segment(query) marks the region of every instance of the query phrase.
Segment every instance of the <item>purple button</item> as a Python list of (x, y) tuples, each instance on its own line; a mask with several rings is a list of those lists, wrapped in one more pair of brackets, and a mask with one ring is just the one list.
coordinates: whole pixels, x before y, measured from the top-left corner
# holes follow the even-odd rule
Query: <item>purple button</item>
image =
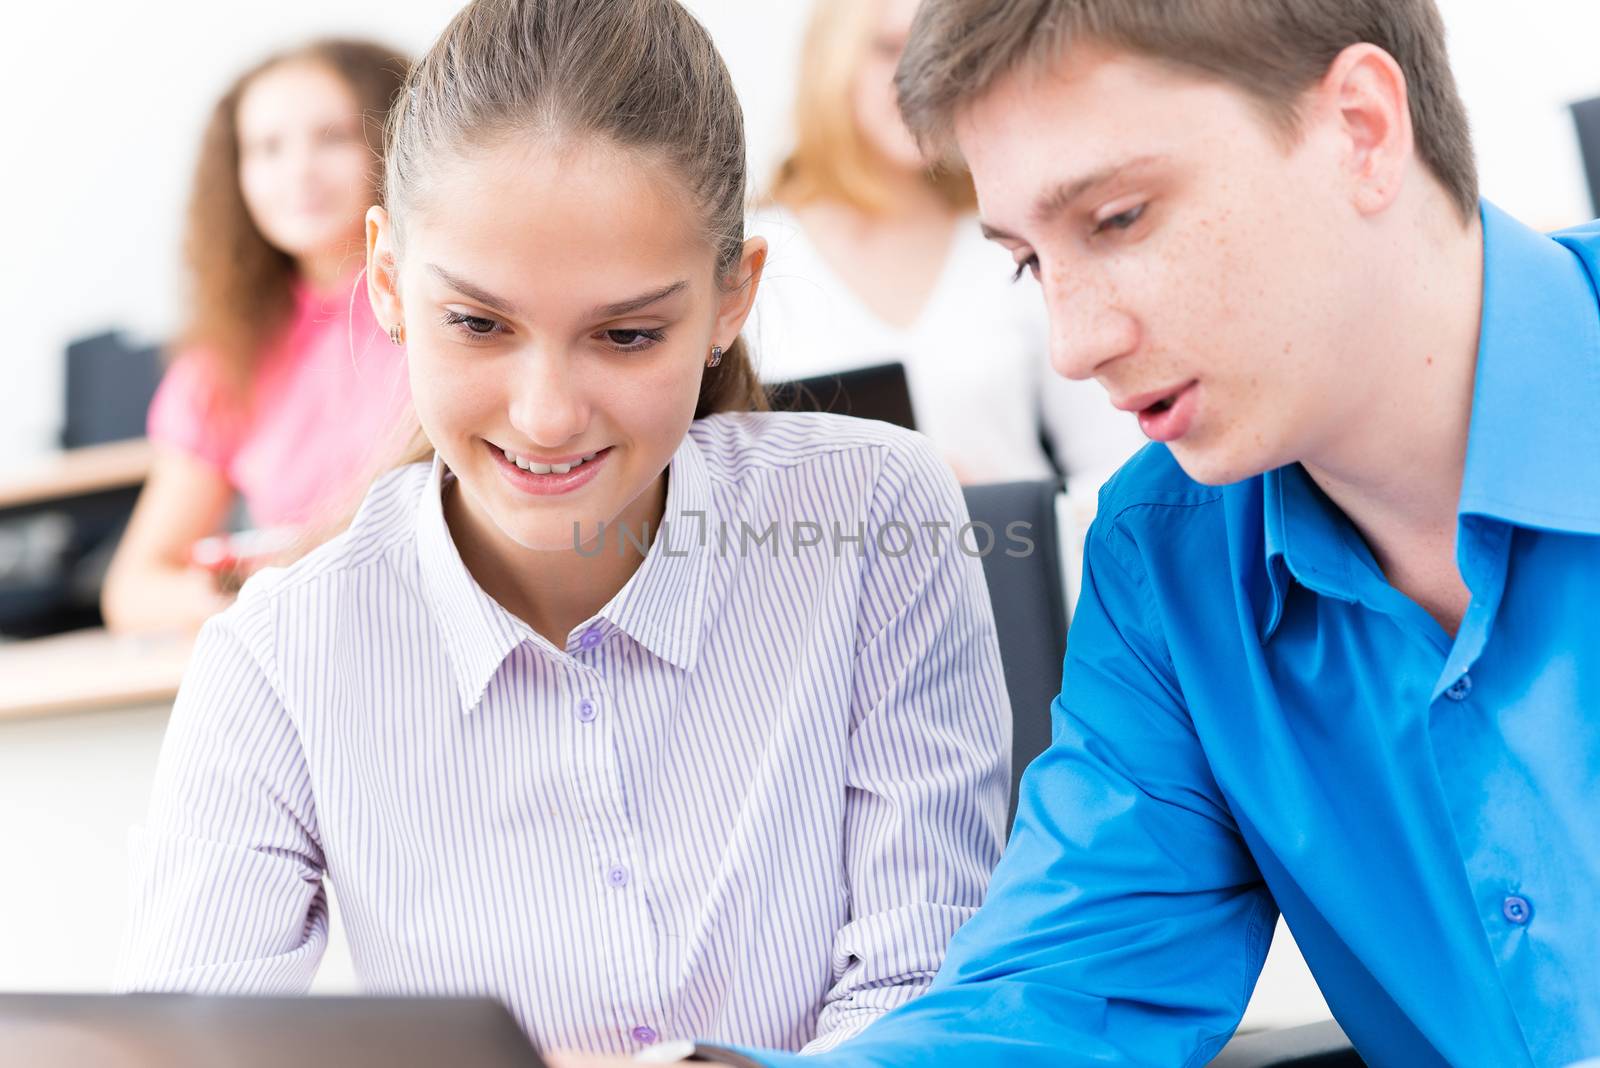
[(1463, 674), (1443, 693), (1448, 699), (1458, 702), (1465, 700), (1471, 692), (1472, 686), (1472, 681), (1469, 675)]
[(599, 626), (592, 626), (581, 635), (579, 642), (580, 648), (584, 650), (591, 650), (598, 646), (602, 640), (602, 635)]
[(655, 1043), (658, 1039), (658, 1034), (654, 1029), (646, 1025), (641, 1025), (634, 1028), (631, 1033), (633, 1038), (639, 1043), (647, 1045)]
[(1531, 920), (1532, 910), (1531, 903), (1524, 897), (1517, 895), (1510, 895), (1504, 899), (1502, 909), (1503, 915), (1509, 922), (1519, 925), (1525, 925)]
[(629, 874), (627, 870), (619, 865), (610, 869), (607, 873), (607, 881), (612, 887), (619, 888), (626, 886), (629, 880)]
[(587, 723), (592, 721), (596, 718), (597, 712), (597, 706), (593, 700), (585, 698), (578, 702), (577, 709), (577, 715), (580, 720)]

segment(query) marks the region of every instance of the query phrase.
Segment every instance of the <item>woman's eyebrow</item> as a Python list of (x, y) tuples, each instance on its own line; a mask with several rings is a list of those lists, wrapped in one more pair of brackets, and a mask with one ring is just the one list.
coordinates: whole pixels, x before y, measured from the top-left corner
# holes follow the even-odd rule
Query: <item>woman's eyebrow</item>
[(689, 287), (686, 279), (678, 281), (629, 299), (598, 306), (591, 310), (589, 317), (593, 319), (615, 318), (636, 312), (675, 295)]
[(464, 279), (457, 277), (443, 268), (433, 264), (428, 264), (427, 269), (452, 288), (475, 301), (493, 310), (509, 314), (514, 317), (521, 317), (513, 303), (502, 299)]

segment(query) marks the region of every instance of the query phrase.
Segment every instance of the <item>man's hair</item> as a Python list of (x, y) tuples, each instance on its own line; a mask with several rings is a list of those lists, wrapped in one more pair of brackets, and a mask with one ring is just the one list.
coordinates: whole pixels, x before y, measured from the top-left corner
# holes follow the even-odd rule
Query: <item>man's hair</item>
[(1235, 86), (1251, 98), (1280, 132), (1297, 135), (1301, 95), (1325, 74), (1336, 57), (1351, 44), (1372, 43), (1392, 55), (1405, 76), (1417, 153), (1466, 219), (1477, 213), (1477, 178), (1467, 117), (1449, 65), (1442, 19), (1431, 0), (922, 0), (895, 80), (906, 122), (927, 150), (946, 152), (958, 113), (1015, 70), (1047, 71), (1076, 42), (1091, 42), (1151, 59)]

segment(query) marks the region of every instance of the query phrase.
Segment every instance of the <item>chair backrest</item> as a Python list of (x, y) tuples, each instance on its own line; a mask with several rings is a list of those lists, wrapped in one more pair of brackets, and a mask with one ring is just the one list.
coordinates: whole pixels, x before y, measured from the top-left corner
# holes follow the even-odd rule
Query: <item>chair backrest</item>
[(964, 493), (972, 521), (981, 525), (962, 545), (979, 552), (992, 543), (992, 548), (982, 560), (994, 611), (1005, 681), (1012, 708), (1013, 733), (1010, 814), (1015, 817), (1018, 781), (1025, 767), (1050, 744), (1050, 707), (1058, 691), (1067, 636), (1067, 614), (1055, 510), (1057, 487), (1052, 481), (966, 486)]
[(775, 411), (823, 412), (884, 421), (915, 430), (916, 426), (905, 368), (901, 362), (886, 362), (830, 374), (769, 384), (767, 388), (769, 405)]
[(67, 347), (65, 414), (61, 445), (72, 448), (140, 437), (144, 437), (147, 411), (162, 373), (158, 346), (139, 347), (128, 343), (120, 333), (110, 332), (74, 341)]
[(1212, 1068), (1363, 1068), (1364, 1063), (1336, 1021), (1329, 1020), (1314, 1024), (1235, 1036), (1210, 1063)]
[(1570, 106), (1575, 125), (1591, 198), (1591, 212), (1600, 213), (1600, 97), (1576, 102)]

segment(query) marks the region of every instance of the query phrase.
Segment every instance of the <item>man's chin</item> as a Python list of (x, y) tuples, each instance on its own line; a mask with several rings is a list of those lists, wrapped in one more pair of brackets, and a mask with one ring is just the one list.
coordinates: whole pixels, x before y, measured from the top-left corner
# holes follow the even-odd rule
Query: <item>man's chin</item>
[(1236, 455), (1214, 448), (1197, 448), (1178, 441), (1168, 446), (1173, 456), (1188, 477), (1204, 485), (1220, 487), (1255, 477), (1278, 465), (1265, 463), (1258, 457)]

